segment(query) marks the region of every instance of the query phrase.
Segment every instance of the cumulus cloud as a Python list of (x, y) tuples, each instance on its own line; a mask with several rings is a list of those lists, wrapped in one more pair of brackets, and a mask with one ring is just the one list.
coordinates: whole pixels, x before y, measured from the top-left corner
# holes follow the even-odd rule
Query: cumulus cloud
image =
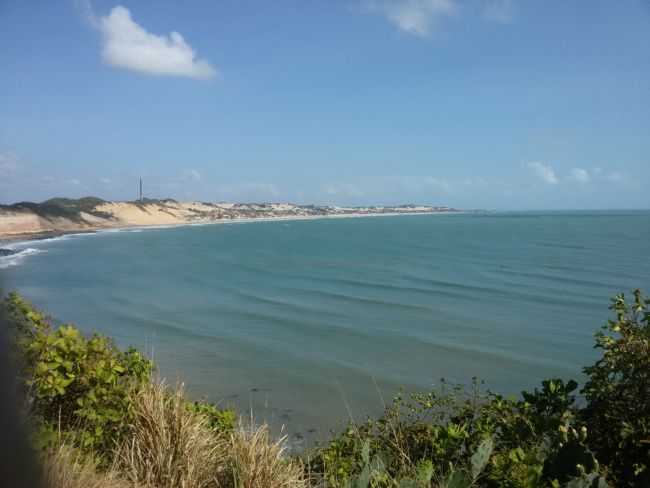
[(584, 169), (580, 168), (574, 168), (571, 170), (570, 177), (571, 179), (579, 183), (585, 184), (591, 182), (591, 177), (588, 171)]
[(195, 79), (210, 79), (215, 77), (217, 73), (214, 67), (206, 61), (197, 57), (195, 52), (180, 33), (174, 31), (167, 35), (158, 35), (150, 33), (132, 19), (130, 11), (122, 6), (115, 6), (107, 16), (101, 17), (92, 21), (102, 33), (103, 41), (102, 55), (104, 62), (111, 66), (151, 75), (188, 77)]
[(379, 14), (385, 17), (399, 29), (410, 34), (421, 37), (426, 37), (435, 29), (440, 18), (453, 15), (457, 10), (456, 0), (367, 0), (364, 4), (367, 11)]
[(539, 179), (548, 184), (552, 184), (554, 185), (559, 183), (559, 180), (553, 168), (549, 165), (544, 164), (540, 162), (531, 162), (526, 165), (534, 172), (534, 173)]
[(496, 22), (506, 24), (512, 22), (514, 15), (515, 6), (514, 4), (514, 0), (483, 0), (483, 15), (485, 19)]

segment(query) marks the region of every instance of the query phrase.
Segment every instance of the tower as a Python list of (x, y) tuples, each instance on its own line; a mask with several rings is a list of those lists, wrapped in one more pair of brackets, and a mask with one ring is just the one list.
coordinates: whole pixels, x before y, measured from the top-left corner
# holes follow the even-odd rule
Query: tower
[(139, 201), (142, 202), (143, 200), (143, 186), (142, 177), (140, 177), (139, 184)]

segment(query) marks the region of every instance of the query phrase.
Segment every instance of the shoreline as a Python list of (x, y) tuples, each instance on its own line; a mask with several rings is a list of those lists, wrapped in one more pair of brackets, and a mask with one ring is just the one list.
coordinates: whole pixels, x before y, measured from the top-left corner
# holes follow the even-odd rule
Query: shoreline
[(429, 211), (358, 213), (331, 214), (319, 215), (288, 215), (272, 217), (249, 217), (226, 219), (228, 218), (219, 219), (201, 220), (167, 224), (141, 224), (88, 227), (82, 227), (78, 229), (62, 230), (52, 230), (36, 232), (27, 232), (4, 235), (0, 234), (0, 248), (5, 248), (16, 244), (42, 241), (70, 235), (94, 234), (106, 232), (116, 232), (134, 230), (144, 230), (165, 229), (192, 226), (201, 226), (227, 224), (284, 221), (301, 221), (344, 218), (387, 217), (420, 215), (435, 215), (464, 214), (463, 210), (452, 210), (448, 211)]

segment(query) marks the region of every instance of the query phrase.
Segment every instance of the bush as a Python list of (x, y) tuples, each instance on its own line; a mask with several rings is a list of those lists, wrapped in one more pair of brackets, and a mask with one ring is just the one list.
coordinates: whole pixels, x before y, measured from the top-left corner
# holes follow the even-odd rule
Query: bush
[(640, 291), (636, 289), (632, 303), (627, 303), (624, 295), (620, 294), (613, 299), (610, 307), (615, 313), (615, 320), (610, 320), (596, 335), (596, 348), (602, 350), (602, 358), (584, 370), (589, 378), (583, 390), (588, 404), (579, 416), (590, 427), (590, 441), (600, 461), (608, 466), (617, 482), (617, 486), (650, 486), (650, 300), (644, 298)]
[(235, 427), (237, 420), (237, 415), (232, 409), (222, 409), (211, 403), (195, 401), (193, 402), (187, 402), (186, 406), (189, 411), (199, 414), (206, 418), (208, 427), (219, 432), (231, 432)]
[[(444, 385), (440, 392), (412, 395), (406, 399), (400, 394), (378, 420), (370, 419), (362, 425), (353, 425), (310, 454), (309, 469), (324, 483), (332, 487), (369, 486), (375, 487), (430, 486), (432, 478), (441, 486), (527, 487), (604, 487), (606, 478), (615, 486), (650, 487), (650, 302), (637, 289), (630, 305), (622, 294), (614, 298), (611, 307), (616, 316), (596, 336), (596, 348), (603, 351), (602, 357), (592, 366), (585, 368), (588, 380), (582, 391), (586, 402), (576, 406), (577, 382), (554, 379), (543, 381), (541, 389), (522, 393), (521, 400), (510, 400), (492, 393), (481, 393), (476, 386), (469, 394), (458, 386), (450, 389)], [(468, 477), (473, 457), (486, 438), (494, 443), (480, 477)]]
[[(153, 363), (132, 348), (121, 352), (110, 339), (96, 334), (87, 338), (77, 329), (70, 325), (53, 326), (50, 319), (17, 294), (11, 293), (5, 298), (3, 306), (8, 322), (15, 332), (16, 349), (14, 354), (27, 404), (38, 428), (37, 443), (46, 449), (58, 444), (62, 435), (69, 442), (108, 458), (112, 457), (114, 448), (125, 435), (131, 435), (134, 418), (134, 400), (140, 400), (139, 391), (150, 386)], [(231, 410), (221, 409), (211, 403), (183, 401), (183, 408), (188, 412), (201, 417), (206, 429), (222, 432), (232, 432), (236, 423), (236, 414)]]
[[(470, 393), (460, 387), (444, 388), (427, 394), (398, 395), (379, 420), (370, 419), (360, 426), (352, 426), (324, 446), (317, 448), (310, 458), (310, 470), (329, 486), (338, 487), (354, 486), (365, 477), (371, 487), (429, 487), (434, 479), (441, 486), (537, 487), (550, 485), (553, 480), (565, 481), (581, 474), (575, 463), (566, 466), (556, 461), (556, 452), (562, 448), (563, 431), (570, 432), (573, 383), (564, 384), (561, 380), (544, 381), (542, 390), (525, 394), (525, 400), (510, 400), (491, 393), (482, 393), (476, 386)], [(585, 447), (580, 443), (574, 450), (590, 456)], [(586, 463), (588, 471), (595, 468), (593, 464)]]
[[(424, 394), (398, 395), (380, 418), (367, 420), (363, 425), (353, 425), (310, 454), (308, 470), (327, 486), (346, 488), (359, 486), (376, 488), (409, 487), (430, 487), (433, 479), (439, 486), (530, 487), (604, 487), (606, 477), (616, 486), (647, 486), (644, 469), (638, 469), (648, 457), (648, 399), (647, 378), (650, 371), (647, 336), (647, 312), (643, 301), (637, 293), (634, 308), (636, 316), (620, 315), (609, 325), (615, 330), (626, 330), (626, 338), (616, 346), (601, 334), (597, 334), (597, 347), (607, 347), (609, 352), (592, 367), (585, 369), (591, 377), (585, 389), (587, 405), (576, 406), (577, 382), (552, 379), (543, 381), (541, 388), (522, 393), (521, 400), (511, 400), (490, 392), (482, 393), (477, 385), (469, 392), (458, 386), (450, 388), (443, 382), (441, 390)], [(487, 438), (492, 442), (484, 469), (472, 476), (471, 466), (478, 452), (488, 452), (483, 446)], [(607, 457), (605, 449), (610, 449), (615, 457)], [(612, 397), (602, 397), (603, 392), (609, 393)]]
[(153, 364), (132, 347), (123, 353), (106, 337), (94, 335), (89, 338), (84, 337), (79, 330), (70, 325), (53, 326), (45, 316), (16, 294), (10, 294), (5, 302), (10, 322), (14, 324), (17, 334), (17, 343), (22, 354), (21, 368), (25, 389), (29, 398), (32, 414), (44, 424), (41, 431), (44, 435), (41, 439), (47, 442), (48, 438), (45, 434), (54, 430), (75, 431), (75, 437), (83, 447), (102, 452), (109, 452), (124, 433), (131, 414), (131, 393), (149, 381)]
[(439, 391), (397, 396), (380, 417), (349, 428), (297, 460), (284, 457), (284, 440), (271, 441), (267, 427), (235, 427), (235, 414), (208, 403), (187, 401), (180, 390), (172, 392), (150, 380), (153, 364), (134, 350), (119, 351), (108, 338), (96, 335), (87, 338), (71, 325), (52, 327), (50, 320), (15, 293), (5, 299), (6, 312), (16, 332), (21, 377), (33, 415), (42, 422), (41, 441), (51, 439), (50, 445), (60, 445), (62, 436), (88, 451), (99, 452), (105, 473), (97, 474), (96, 465), (76, 460), (70, 450), (48, 451), (49, 474), (76, 487), (86, 479), (89, 486), (120, 486), (115, 474), (135, 485), (147, 487), (168, 487), (298, 488), (313, 486), (337, 488), (427, 488), (436, 487), (590, 488), (650, 486), (650, 302), (637, 290), (630, 305), (622, 294), (614, 298), (611, 307), (616, 316), (596, 336), (596, 346), (603, 356), (585, 370), (588, 380), (581, 391), (585, 401), (576, 402), (577, 383), (556, 378), (542, 381), (541, 386), (515, 400), (482, 390), (477, 382), (471, 390), (442, 383)]

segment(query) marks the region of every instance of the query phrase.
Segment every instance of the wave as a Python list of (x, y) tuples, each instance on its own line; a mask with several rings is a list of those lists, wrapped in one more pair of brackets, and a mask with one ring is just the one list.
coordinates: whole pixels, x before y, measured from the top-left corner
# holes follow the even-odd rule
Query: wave
[(70, 238), (71, 234), (66, 234), (53, 237), (50, 237), (39, 239), (21, 240), (8, 242), (0, 246), (6, 249), (15, 250), (22, 250), (26, 249), (31, 246), (36, 246), (49, 243), (58, 241), (67, 240)]
[[(139, 233), (146, 229), (140, 227), (136, 227), (134, 228), (117, 228), (103, 229), (98, 231), (98, 234), (125, 233)], [(156, 228), (161, 228), (159, 227), (153, 227)]]
[(26, 248), (9, 255), (0, 257), (0, 269), (4, 269), (21, 264), (23, 260), (27, 257), (31, 255), (47, 252), (44, 250), (32, 248)]
[(65, 233), (67, 234), (56, 235), (51, 237), (39, 238), (9, 242), (3, 247), (7, 249), (11, 249), (15, 250), (32, 246), (37, 246), (49, 244), (54, 242), (65, 241), (75, 238), (81, 237), (98, 235), (98, 233), (93, 231), (94, 232)]

